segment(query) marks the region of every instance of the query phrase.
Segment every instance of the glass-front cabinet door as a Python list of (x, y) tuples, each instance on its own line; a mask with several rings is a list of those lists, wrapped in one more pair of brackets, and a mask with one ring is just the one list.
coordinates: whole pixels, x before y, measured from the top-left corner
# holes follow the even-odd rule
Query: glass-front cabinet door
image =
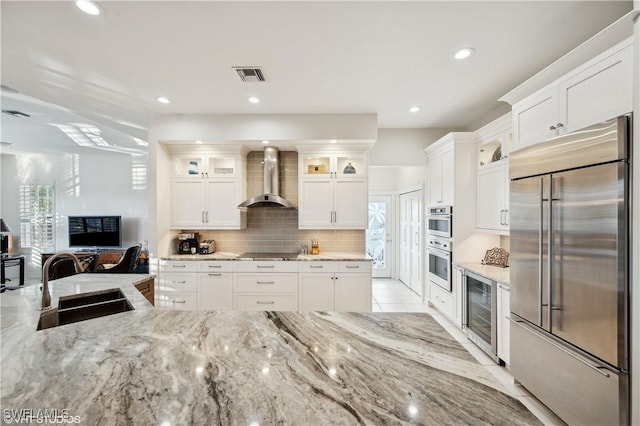
[(311, 177), (326, 177), (330, 175), (333, 170), (331, 168), (332, 163), (330, 155), (307, 155), (305, 154), (302, 160), (302, 172), (304, 176)]
[(360, 154), (337, 154), (335, 157), (335, 163), (334, 170), (338, 177), (361, 177), (367, 175), (367, 168), (366, 155)]
[(207, 161), (208, 167), (208, 173), (209, 177), (229, 177), (237, 175), (237, 163), (236, 157), (230, 156), (210, 156)]
[(367, 175), (367, 158), (366, 154), (358, 153), (354, 154), (342, 153), (323, 153), (321, 154), (300, 154), (302, 158), (301, 163), (302, 173), (304, 177), (362, 177)]
[(204, 177), (204, 173), (206, 172), (205, 155), (173, 155), (173, 177), (196, 177), (200, 178)]

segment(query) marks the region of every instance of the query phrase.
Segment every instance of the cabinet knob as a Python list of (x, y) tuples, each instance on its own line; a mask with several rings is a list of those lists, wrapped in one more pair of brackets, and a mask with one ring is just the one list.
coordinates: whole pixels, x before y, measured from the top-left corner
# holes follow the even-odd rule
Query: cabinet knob
[(556, 126), (552, 125), (549, 127), (550, 132), (551, 131), (555, 131), (556, 130)]
[(564, 127), (563, 123), (560, 122), (556, 124), (556, 126), (558, 129)]

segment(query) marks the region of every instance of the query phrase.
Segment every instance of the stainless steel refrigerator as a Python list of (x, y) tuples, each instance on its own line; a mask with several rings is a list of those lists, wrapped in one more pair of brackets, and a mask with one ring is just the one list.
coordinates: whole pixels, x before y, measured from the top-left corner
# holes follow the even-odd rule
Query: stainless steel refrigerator
[(511, 338), (511, 370), (514, 378), (567, 423), (579, 425), (625, 425), (629, 423), (629, 267), (629, 231), (630, 115), (617, 118), (513, 152), (510, 157), (510, 238), (511, 260), (510, 276)]

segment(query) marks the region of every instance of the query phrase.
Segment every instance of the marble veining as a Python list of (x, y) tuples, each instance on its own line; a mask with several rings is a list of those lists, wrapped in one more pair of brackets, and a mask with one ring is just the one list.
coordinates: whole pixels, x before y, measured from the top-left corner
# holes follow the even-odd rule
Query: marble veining
[(242, 312), (209, 312), (154, 310), (125, 278), (89, 283), (76, 276), (52, 282), (53, 298), (70, 293), (119, 286), (137, 309), (133, 311), (36, 332), (38, 291), (36, 286), (0, 296), (2, 326), (1, 409), (66, 409), (82, 418), (83, 424), (219, 424), (223, 425), (276, 424), (312, 425), (357, 424), (424, 424), (429, 425), (488, 424), (531, 425), (540, 423), (520, 402), (504, 393), (503, 387), (430, 316), (424, 313)]
[(488, 265), (484, 265), (480, 263), (465, 262), (455, 263), (456, 267), (474, 272), (478, 274), (496, 281), (496, 282), (504, 284), (508, 286), (510, 283), (510, 267), (504, 268)]

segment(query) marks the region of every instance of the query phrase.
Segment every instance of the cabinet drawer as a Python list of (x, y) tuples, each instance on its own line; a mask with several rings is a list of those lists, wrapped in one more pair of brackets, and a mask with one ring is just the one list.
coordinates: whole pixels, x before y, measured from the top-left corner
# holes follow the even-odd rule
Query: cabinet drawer
[(334, 272), (334, 268), (335, 262), (329, 261), (299, 261), (299, 272)]
[(234, 310), (247, 311), (297, 311), (297, 298), (296, 294), (279, 294), (275, 295), (271, 294), (260, 294), (238, 293), (234, 293), (233, 302)]
[(430, 284), (431, 296), (431, 302), (433, 306), (450, 319), (453, 320), (454, 316), (454, 299), (452, 294), (439, 287), (438, 285), (432, 283)]
[(298, 266), (296, 261), (234, 261), (233, 264), (234, 271), (245, 272), (297, 272)]
[(335, 262), (335, 272), (355, 272), (364, 273), (371, 272), (371, 262), (354, 262), (343, 261), (339, 262)]
[(177, 292), (167, 293), (161, 290), (158, 295), (158, 307), (162, 309), (185, 310), (197, 310), (197, 300), (196, 293), (183, 293)]
[(234, 279), (234, 292), (274, 293), (282, 293), (289, 292), (297, 294), (298, 274), (293, 273), (281, 274), (250, 274), (236, 273)]
[(198, 272), (232, 272), (232, 261), (198, 261)]
[(197, 272), (198, 261), (161, 261), (160, 266), (160, 272)]
[(192, 292), (196, 292), (197, 286), (196, 284), (197, 280), (197, 274), (179, 273), (167, 273), (162, 275), (161, 276), (161, 285), (160, 289), (163, 291)]

